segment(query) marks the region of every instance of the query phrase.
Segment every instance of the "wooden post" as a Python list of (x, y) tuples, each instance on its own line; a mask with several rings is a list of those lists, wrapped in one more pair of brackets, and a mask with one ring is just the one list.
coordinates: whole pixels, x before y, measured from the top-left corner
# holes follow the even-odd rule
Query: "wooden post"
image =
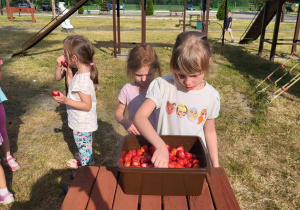
[(262, 22), (261, 35), (260, 39), (259, 50), (258, 55), (261, 56), (262, 54), (263, 49), (264, 45), (265, 31), (266, 31), (267, 23), (267, 17), (270, 3), (269, 0), (267, 0), (265, 3), (264, 9), (264, 13)]
[(185, 26), (186, 12), (186, 0), (184, 0), (184, 11), (183, 16), (184, 14), (183, 21), (183, 31), (185, 31)]
[(225, 24), (227, 16), (227, 11), (228, 7), (227, 9), (228, 4), (226, 3), (229, 1), (226, 0), (225, 3), (225, 4), (224, 19), (222, 33), (222, 40), (221, 53), (223, 54), (224, 41), (225, 29)]
[[(30, 8), (30, 12), (32, 17), (32, 22), (35, 23), (36, 22), (34, 16), (35, 9), (34, 8)], [(0, 0), (0, 1), (1, 1), (2, 0)]]
[(114, 55), (115, 59), (117, 57), (116, 46), (116, 19), (115, 14), (116, 16), (115, 11), (115, 0), (112, 0), (113, 5), (112, 3), (113, 17), (113, 32), (114, 48)]
[(205, 31), (204, 31), (208, 36), (208, 28), (209, 18), (210, 4), (210, 0), (206, 0), (206, 16)]
[(141, 43), (144, 44), (146, 43), (146, 0), (141, 0), (141, 6), (142, 18), (141, 16), (142, 20), (141, 23), (142, 25), (141, 24), (142, 30), (141, 39)]
[(299, 33), (300, 23), (300, 10), (298, 9), (297, 21), (296, 24), (294, 34), (293, 43), (291, 53), (295, 52), (296, 50), (296, 48), (298, 40)]
[(117, 22), (118, 36), (118, 54), (122, 53), (121, 52), (120, 41), (121, 43), (120, 38), (120, 0), (117, 0)]
[(52, 16), (54, 20), (56, 18), (56, 14), (55, 9), (56, 8), (55, 5), (55, 0), (51, 0), (52, 10)]
[(2, 0), (0, 0), (0, 4), (1, 16), (3, 16), (3, 9)]
[(279, 28), (280, 24), (280, 20), (281, 16), (282, 6), (285, 0), (279, 0), (278, 3), (276, 18), (274, 29), (273, 36), (272, 45), (270, 55), (270, 61), (274, 61), (276, 49), (278, 36)]

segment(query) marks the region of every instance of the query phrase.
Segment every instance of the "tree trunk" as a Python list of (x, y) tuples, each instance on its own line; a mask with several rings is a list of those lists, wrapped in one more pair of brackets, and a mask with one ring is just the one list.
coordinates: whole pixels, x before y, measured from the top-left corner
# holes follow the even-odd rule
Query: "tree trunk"
[(55, 0), (51, 0), (52, 8), (52, 15), (54, 20), (56, 17), (56, 13), (55, 9), (56, 11)]

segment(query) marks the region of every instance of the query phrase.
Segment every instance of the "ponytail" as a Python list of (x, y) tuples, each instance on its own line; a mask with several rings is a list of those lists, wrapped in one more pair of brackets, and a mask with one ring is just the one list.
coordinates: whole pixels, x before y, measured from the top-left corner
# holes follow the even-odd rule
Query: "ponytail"
[(90, 79), (92, 80), (94, 84), (98, 84), (98, 70), (96, 66), (95, 67), (94, 63), (90, 63), (93, 65), (90, 65)]

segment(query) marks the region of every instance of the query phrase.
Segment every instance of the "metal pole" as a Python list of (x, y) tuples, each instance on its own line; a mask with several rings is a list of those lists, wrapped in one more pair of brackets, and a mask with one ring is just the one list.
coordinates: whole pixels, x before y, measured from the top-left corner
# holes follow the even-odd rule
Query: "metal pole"
[(285, 0), (279, 0), (278, 3), (276, 18), (276, 20), (274, 28), (272, 44), (270, 55), (270, 61), (274, 61), (276, 49), (278, 36), (279, 28), (280, 24), (280, 20), (282, 8), (282, 6)]
[(227, 8), (228, 10), (227, 6), (227, 2), (229, 1), (226, 0), (225, 3), (225, 4), (224, 19), (222, 33), (222, 42), (221, 53), (223, 54), (224, 41), (225, 29), (225, 25), (227, 14)]
[(294, 43), (292, 47), (291, 53), (295, 52), (296, 50), (296, 45), (297, 47), (296, 43), (298, 42), (299, 31), (300, 23), (300, 10), (298, 9), (297, 21), (296, 24), (294, 34), (293, 43)]
[(264, 9), (264, 13), (262, 23), (261, 34), (259, 48), (258, 55), (261, 56), (262, 54), (263, 49), (264, 45), (265, 33), (267, 25), (267, 17), (270, 3), (269, 0), (267, 0), (265, 3)]
[(112, 4), (113, 14), (113, 32), (114, 48), (114, 55), (115, 59), (117, 57), (116, 44), (116, 18), (115, 14), (116, 16), (115, 11), (115, 0), (112, 0), (113, 6)]
[(146, 0), (142, 0), (141, 3), (142, 3), (141, 7), (142, 5), (141, 11), (142, 9), (142, 32), (141, 36), (142, 44), (145, 44), (146, 42)]

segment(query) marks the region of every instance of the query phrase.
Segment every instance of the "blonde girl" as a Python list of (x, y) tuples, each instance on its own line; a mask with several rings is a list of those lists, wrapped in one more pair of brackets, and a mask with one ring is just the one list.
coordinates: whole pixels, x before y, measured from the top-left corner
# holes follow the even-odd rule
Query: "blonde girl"
[[(219, 93), (203, 79), (208, 73), (212, 55), (206, 34), (195, 31), (187, 31), (178, 35), (173, 50), (170, 65), (172, 75), (157, 78), (150, 84), (145, 101), (137, 112), (134, 119), (134, 123), (142, 135), (156, 148), (152, 158), (155, 167), (168, 167), (169, 155), (166, 145), (159, 135), (186, 135), (199, 136), (203, 140), (207, 147), (214, 167), (219, 167), (217, 143), (217, 137), (214, 118), (218, 117), (220, 106), (220, 100)], [(148, 119), (153, 110), (160, 108), (160, 114), (156, 133)]]

